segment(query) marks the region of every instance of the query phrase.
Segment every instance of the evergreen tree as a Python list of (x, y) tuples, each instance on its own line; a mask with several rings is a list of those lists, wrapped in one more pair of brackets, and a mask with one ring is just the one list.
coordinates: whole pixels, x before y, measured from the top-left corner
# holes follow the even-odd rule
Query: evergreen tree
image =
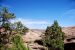
[(62, 30), (57, 21), (54, 21), (54, 23), (51, 27), (47, 27), (46, 31), (45, 31), (44, 44), (45, 45), (50, 48), (50, 47), (57, 48), (60, 50), (64, 50), (64, 41), (63, 43), (64, 39), (64, 32), (63, 34)]
[[(9, 44), (9, 39), (11, 35), (11, 33), (10, 30), (11, 32), (10, 27), (10, 19), (11, 19), (15, 18), (14, 14), (9, 12), (7, 8), (5, 7), (1, 9), (0, 10), (0, 50), (1, 48), (1, 47), (5, 46), (8, 42)], [(5, 47), (4, 49), (6, 49)]]
[(16, 18), (15, 17), (14, 13), (10, 13), (6, 7), (5, 7), (3, 8), (2, 9), (0, 13), (0, 22), (3, 24), (1, 26), (8, 28), (9, 25), (10, 27), (10, 19)]
[(19, 22), (14, 22), (16, 23), (12, 24), (14, 28), (14, 31), (15, 29), (17, 33), (22, 34), (26, 34), (24, 33), (28, 32), (28, 28), (24, 26), (21, 22), (22, 21), (17, 21)]
[[(14, 24), (10, 22), (11, 19), (15, 18), (15, 17), (13, 13), (10, 13), (6, 7), (5, 7), (0, 11), (0, 50), (27, 50), (27, 48), (25, 46), (23, 42), (23, 40), (21, 40), (23, 38), (21, 37), (21, 33), (24, 34), (26, 30), (28, 31), (28, 28), (27, 27), (23, 26), (23, 24), (21, 22), (17, 22)], [(12, 44), (12, 48), (9, 48), (9, 46), (7, 46), (8, 43), (10, 45), (10, 42), (13, 42), (11, 43)], [(12, 29), (12, 27), (13, 25), (15, 26), (15, 29)], [(14, 30), (16, 31), (16, 35), (15, 32), (13, 31)], [(12, 24), (13, 24), (13, 25)]]

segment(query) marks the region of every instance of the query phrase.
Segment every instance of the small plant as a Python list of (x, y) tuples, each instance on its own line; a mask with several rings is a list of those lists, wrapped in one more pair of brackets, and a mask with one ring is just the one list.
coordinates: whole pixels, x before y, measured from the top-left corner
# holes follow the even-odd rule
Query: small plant
[(23, 43), (23, 42), (22, 38), (18, 35), (15, 35), (12, 39), (13, 42), (15, 47), (16, 47), (16, 50), (27, 50), (27, 49)]

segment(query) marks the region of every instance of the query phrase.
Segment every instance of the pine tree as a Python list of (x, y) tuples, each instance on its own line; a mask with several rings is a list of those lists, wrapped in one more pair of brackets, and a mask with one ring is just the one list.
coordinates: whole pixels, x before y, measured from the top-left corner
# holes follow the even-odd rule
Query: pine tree
[(47, 27), (46, 31), (45, 31), (44, 44), (45, 45), (50, 48), (51, 47), (55, 48), (59, 48), (59, 50), (64, 50), (64, 41), (63, 43), (64, 39), (64, 32), (63, 34), (62, 30), (57, 21), (54, 21), (54, 23), (51, 27)]
[(18, 33), (23, 35), (24, 34), (27, 32), (28, 32), (28, 28), (24, 26), (21, 22), (22, 21), (17, 21), (19, 22), (16, 22), (12, 24), (15, 29), (14, 30)]
[[(23, 25), (21, 22), (16, 22), (15, 25), (14, 24), (10, 22), (11, 19), (15, 18), (15, 15), (12, 13), (9, 12), (8, 9), (5, 7), (0, 11), (0, 50), (27, 50), (27, 48), (24, 46), (24, 44), (23, 44), (23, 40), (21, 40), (22, 39), (21, 34), (24, 34), (26, 30), (28, 31), (28, 28)], [(12, 47), (7, 46), (8, 43), (10, 45), (10, 42), (13, 42), (11, 43), (12, 44)], [(12, 29), (13, 27), (12, 27), (14, 25), (16, 27), (16, 29)], [(13, 30), (15, 30), (15, 32)], [(15, 33), (16, 32), (16, 34)], [(18, 33), (20, 33), (18, 34)], [(16, 44), (16, 43), (18, 43)], [(16, 46), (18, 46), (16, 47)], [(16, 30), (17, 30), (17, 31)], [(17, 36), (16, 36), (17, 35)], [(12, 38), (13, 38), (13, 39)], [(18, 47), (18, 48), (17, 47)]]
[(10, 19), (16, 18), (15, 17), (14, 13), (10, 13), (6, 7), (3, 7), (0, 12), (0, 22), (3, 24), (1, 26), (8, 28), (9, 25), (10, 27)]

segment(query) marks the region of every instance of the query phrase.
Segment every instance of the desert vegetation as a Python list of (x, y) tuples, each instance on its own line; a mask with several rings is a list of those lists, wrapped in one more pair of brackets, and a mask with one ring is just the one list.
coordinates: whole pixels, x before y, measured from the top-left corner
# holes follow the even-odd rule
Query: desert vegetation
[[(47, 27), (46, 30), (41, 31), (43, 30), (39, 30), (35, 29), (31, 30), (22, 24), (21, 21), (15, 22), (13, 24), (11, 20), (14, 20), (16, 18), (15, 14), (10, 12), (8, 8), (4, 7), (0, 9), (0, 50), (34, 50), (32, 49), (38, 50), (39, 47), (39, 50), (64, 50), (64, 38), (66, 37), (65, 34), (66, 33), (64, 27), (62, 31), (62, 28), (58, 23), (56, 19), (52, 25)], [(29, 41), (27, 41), (29, 36), (31, 36), (29, 39)], [(28, 36), (26, 37), (22, 38), (24, 37), (22, 36)], [(29, 47), (32, 46), (34, 47)], [(27, 34), (29, 35), (26, 35)], [(28, 44), (25, 44), (26, 43)]]
[(1, 10), (0, 13), (0, 50), (27, 50), (27, 49), (23, 43), (24, 43), (21, 37), (21, 36), (27, 32), (28, 30), (28, 28), (23, 25), (20, 21), (18, 22), (11, 23), (10, 21), (14, 18), (15, 18), (17, 17), (13, 14), (15, 13), (10, 13), (6, 7), (4, 7), (0, 9)]
[(75, 0), (0, 0), (0, 50), (75, 50), (75, 22), (74, 24), (75, 20)]
[[(12, 20), (17, 17), (15, 15), (14, 13), (10, 13), (6, 7), (5, 7), (1, 9), (0, 14), (0, 50), (30, 50), (26, 47), (28, 46), (25, 46), (25, 44), (22, 38), (23, 34), (24, 36), (26, 32), (28, 32), (29, 29), (23, 25), (20, 21), (12, 23), (11, 20)], [(59, 25), (57, 21), (53, 21), (55, 22), (51, 25), (53, 26), (48, 26), (46, 30), (44, 30), (46, 31), (42, 33), (45, 34), (43, 36), (41, 41), (39, 41), (43, 44), (41, 45), (47, 48), (47, 50), (64, 50), (64, 32), (62, 32), (62, 29)], [(36, 41), (38, 41), (37, 39)]]
[(43, 43), (47, 48), (48, 46), (48, 50), (52, 50), (50, 49), (57, 50), (64, 50), (64, 41), (63, 43), (64, 39), (64, 32), (62, 32), (62, 30), (57, 21), (54, 21), (54, 24), (51, 26), (50, 27), (48, 26), (44, 34)]

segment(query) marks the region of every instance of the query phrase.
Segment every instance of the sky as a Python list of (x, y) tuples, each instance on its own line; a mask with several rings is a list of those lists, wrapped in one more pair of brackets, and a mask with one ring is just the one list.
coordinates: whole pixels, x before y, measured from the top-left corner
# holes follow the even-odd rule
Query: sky
[(60, 26), (64, 27), (75, 26), (75, 0), (0, 0), (1, 5), (4, 6), (9, 7), (7, 8), (11, 11), (9, 12), (13, 12), (16, 16), (16, 19), (15, 20), (11, 20), (13, 21), (11, 22), (20, 21), (26, 26), (31, 29), (44, 29), (48, 26), (51, 26), (53, 24), (54, 20), (57, 20)]

